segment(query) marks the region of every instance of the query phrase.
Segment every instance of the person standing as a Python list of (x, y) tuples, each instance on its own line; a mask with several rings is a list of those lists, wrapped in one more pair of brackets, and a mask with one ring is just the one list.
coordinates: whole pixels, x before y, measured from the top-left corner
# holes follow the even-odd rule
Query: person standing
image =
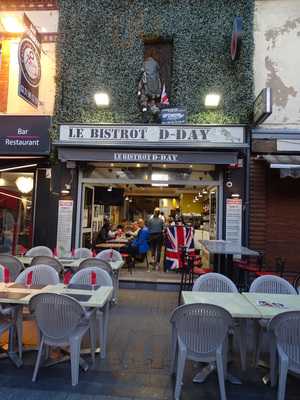
[(152, 263), (155, 267), (158, 272), (160, 268), (160, 262), (161, 254), (163, 239), (163, 234), (164, 224), (162, 219), (160, 216), (160, 208), (155, 208), (152, 216), (149, 220), (148, 223), (149, 237), (152, 256)]

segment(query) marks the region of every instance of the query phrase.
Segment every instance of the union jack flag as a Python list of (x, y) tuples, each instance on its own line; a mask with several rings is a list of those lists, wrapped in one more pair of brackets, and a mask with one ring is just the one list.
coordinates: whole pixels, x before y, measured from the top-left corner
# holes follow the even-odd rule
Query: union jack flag
[(178, 269), (182, 267), (182, 248), (186, 247), (188, 253), (191, 257), (195, 254), (194, 241), (194, 230), (192, 227), (180, 226), (173, 226), (167, 228), (166, 232), (165, 243), (166, 248), (165, 249), (165, 268), (168, 269), (174, 270)]

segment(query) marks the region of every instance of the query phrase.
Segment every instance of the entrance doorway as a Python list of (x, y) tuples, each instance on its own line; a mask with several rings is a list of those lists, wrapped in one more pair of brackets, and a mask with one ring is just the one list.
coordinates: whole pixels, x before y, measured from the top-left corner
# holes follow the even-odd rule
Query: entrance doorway
[(220, 239), (222, 230), (222, 205), (223, 201), (222, 184), (222, 172), (214, 165), (165, 164), (103, 163), (89, 163), (80, 173), (79, 179), (78, 196), (80, 207), (78, 207), (76, 230), (76, 242), (79, 247), (92, 247), (105, 219), (109, 220), (112, 225), (112, 230), (116, 230), (119, 225), (130, 224), (142, 217), (146, 223), (153, 213), (154, 208), (158, 207), (162, 213), (166, 226), (179, 216), (183, 223), (195, 229), (195, 247), (200, 249), (200, 239)]

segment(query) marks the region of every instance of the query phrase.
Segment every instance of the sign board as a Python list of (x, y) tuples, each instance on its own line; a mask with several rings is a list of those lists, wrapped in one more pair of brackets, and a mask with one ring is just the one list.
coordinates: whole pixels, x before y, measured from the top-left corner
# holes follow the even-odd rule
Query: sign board
[(0, 154), (7, 155), (45, 155), (49, 154), (50, 148), (49, 137), (50, 117), (38, 116), (0, 116)]
[(69, 255), (71, 250), (72, 229), (73, 207), (73, 200), (59, 200), (58, 216), (57, 235), (57, 244), (56, 246), (59, 252), (59, 255), (64, 256)]
[(239, 56), (242, 43), (242, 30), (243, 22), (242, 17), (237, 16), (234, 20), (233, 27), (232, 35), (230, 52), (232, 61), (233, 61), (237, 60)]
[(227, 199), (226, 202), (226, 240), (231, 241), (241, 246), (242, 238), (242, 199)]
[(239, 145), (244, 144), (244, 128), (239, 126), (188, 126), (176, 125), (172, 126), (168, 125), (126, 125), (122, 126), (118, 125), (82, 125), (71, 124), (60, 126), (60, 144), (70, 144), (80, 146), (84, 145), (93, 146), (131, 146), (135, 147), (139, 146), (144, 147), (150, 146), (157, 147), (221, 147), (239, 147)]
[(300, 140), (296, 140), (296, 139), (291, 140), (285, 139), (287, 140), (281, 140), (277, 139), (277, 149), (278, 153), (280, 151), (296, 152), (300, 152)]
[(272, 114), (272, 93), (271, 88), (264, 88), (260, 93), (255, 100), (254, 104), (253, 115), (253, 123), (257, 125), (261, 124), (262, 123)]
[(160, 115), (161, 123), (164, 124), (185, 124), (186, 122), (186, 110), (183, 108), (163, 108), (161, 111)]
[(38, 108), (39, 102), (39, 85), (41, 78), (41, 40), (40, 35), (37, 30), (28, 17), (24, 13), (24, 24), (26, 29), (20, 41), (18, 50), (19, 74), (19, 82), (18, 95), (35, 108)]

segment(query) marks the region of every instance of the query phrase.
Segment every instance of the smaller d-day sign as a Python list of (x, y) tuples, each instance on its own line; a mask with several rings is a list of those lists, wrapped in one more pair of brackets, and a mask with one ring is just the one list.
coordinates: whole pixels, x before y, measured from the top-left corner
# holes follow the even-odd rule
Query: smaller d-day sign
[(271, 88), (264, 88), (255, 99), (253, 110), (253, 121), (255, 125), (258, 125), (264, 122), (272, 113), (272, 92)]
[(39, 33), (25, 13), (23, 18), (26, 29), (19, 43), (18, 55), (19, 69), (20, 70), (19, 77), (19, 83), (18, 92), (19, 96), (34, 107), (38, 109), (39, 101), (39, 85), (41, 78), (41, 64), (40, 60), (41, 52), (41, 42)]

